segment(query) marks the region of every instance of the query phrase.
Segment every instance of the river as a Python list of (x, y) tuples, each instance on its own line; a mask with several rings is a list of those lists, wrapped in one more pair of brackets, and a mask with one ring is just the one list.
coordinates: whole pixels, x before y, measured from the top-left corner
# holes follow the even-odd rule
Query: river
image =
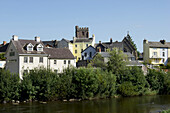
[(47, 102), (47, 104), (39, 104), (38, 102), (26, 103), (22, 103), (18, 105), (6, 104), (1, 104), (0, 107), (0, 113), (157, 113), (159, 112), (157, 111), (170, 109), (170, 95), (162, 96), (156, 95), (158, 96), (151, 96), (131, 97), (125, 97), (127, 98), (120, 97), (122, 98), (105, 99), (93, 100), (89, 101), (89, 100), (77, 102), (63, 102), (61, 101)]

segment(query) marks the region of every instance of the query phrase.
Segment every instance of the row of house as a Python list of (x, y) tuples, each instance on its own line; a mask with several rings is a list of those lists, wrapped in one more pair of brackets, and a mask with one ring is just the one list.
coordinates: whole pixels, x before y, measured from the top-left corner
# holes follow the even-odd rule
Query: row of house
[[(138, 60), (137, 49), (130, 36), (128, 32), (126, 37), (124, 37), (122, 41), (118, 42), (119, 41), (113, 41), (111, 37), (108, 42), (103, 42), (99, 41), (99, 43), (95, 43), (95, 35), (89, 36), (89, 27), (84, 27), (75, 26), (75, 35), (72, 41), (64, 38), (60, 40), (44, 41), (40, 41), (40, 37), (36, 37), (32, 40), (19, 39), (18, 36), (14, 35), (9, 44), (4, 41), (2, 45), (0, 45), (0, 50), (1, 54), (5, 54), (6, 61), (0, 61), (0, 68), (5, 68), (13, 73), (19, 73), (20, 78), (22, 78), (23, 74), (31, 72), (34, 68), (41, 67), (48, 68), (52, 70), (57, 73), (61, 73), (63, 70), (69, 66), (79, 67), (80, 66), (87, 66), (87, 62), (94, 58), (96, 54), (100, 54), (105, 59), (105, 63), (107, 63), (109, 56), (109, 52), (114, 48), (116, 48), (123, 51), (128, 58), (128, 62), (127, 66), (139, 66), (143, 67), (143, 64), (139, 63)], [(144, 51), (143, 54), (144, 62), (151, 64), (167, 64), (170, 56), (170, 43), (166, 42), (164, 39), (159, 42), (150, 42), (144, 39), (143, 44)]]

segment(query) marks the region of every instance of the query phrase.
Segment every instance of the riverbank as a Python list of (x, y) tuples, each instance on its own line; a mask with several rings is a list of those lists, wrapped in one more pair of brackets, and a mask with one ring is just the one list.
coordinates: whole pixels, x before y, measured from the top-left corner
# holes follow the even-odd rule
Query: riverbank
[(164, 110), (160, 113), (170, 113), (170, 109), (168, 110)]
[(64, 102), (65, 101), (48, 101), (45, 104), (37, 102), (21, 103), (19, 105), (7, 104), (0, 104), (0, 113), (25, 113), (25, 112), (29, 113), (33, 112), (38, 113), (36, 112), (45, 113), (54, 113), (58, 112), (67, 113), (109, 113), (107, 112), (114, 113), (134, 113), (132, 112), (139, 113), (155, 113), (158, 111), (170, 109), (170, 95), (158, 95), (154, 96), (150, 96), (130, 97), (126, 97), (114, 98), (106, 99), (88, 100), (76, 101), (72, 102), (68, 101)]
[(136, 96), (149, 95), (166, 94), (170, 94), (170, 78), (170, 74), (159, 72), (152, 70), (149, 71), (148, 75), (144, 76), (142, 70), (137, 67), (129, 67), (124, 69), (122, 73), (114, 74), (110, 71), (106, 70), (105, 71), (99, 68), (70, 68), (66, 69), (63, 73), (57, 74), (49, 70), (43, 68), (34, 70), (30, 73), (23, 76), (23, 80), (19, 79), (18, 75), (12, 75), (8, 71), (4, 70), (0, 70), (0, 101), (5, 103), (15, 101), (16, 104), (19, 101), (23, 102), (26, 101), (34, 101), (36, 100), (41, 101), (66, 100), (64, 101), (82, 100), (96, 99), (105, 98), (109, 98), (121, 96), (125, 97)]

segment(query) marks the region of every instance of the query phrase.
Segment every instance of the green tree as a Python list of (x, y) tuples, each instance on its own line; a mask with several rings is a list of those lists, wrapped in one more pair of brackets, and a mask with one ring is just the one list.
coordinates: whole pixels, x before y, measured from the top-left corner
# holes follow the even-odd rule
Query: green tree
[(7, 101), (14, 100), (18, 100), (19, 98), (19, 76), (14, 74), (12, 74), (8, 71), (2, 69), (1, 71), (0, 69), (0, 101), (5, 101), (3, 100)]
[(88, 65), (88, 67), (97, 67), (105, 70), (106, 68), (106, 63), (104, 63), (104, 59), (101, 55), (101, 54), (98, 53), (90, 62)]
[(114, 74), (119, 75), (121, 72), (122, 74), (122, 72), (126, 67), (126, 62), (124, 61), (126, 58), (125, 54), (120, 50), (116, 48), (114, 48), (110, 53), (109, 62), (108, 60), (107, 67), (108, 71), (110, 71)]

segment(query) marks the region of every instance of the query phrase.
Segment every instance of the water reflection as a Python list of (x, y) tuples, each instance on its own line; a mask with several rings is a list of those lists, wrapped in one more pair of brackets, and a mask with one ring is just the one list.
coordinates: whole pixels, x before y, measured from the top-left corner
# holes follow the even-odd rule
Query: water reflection
[(38, 102), (30, 103), (24, 103), (17, 106), (14, 106), (10, 104), (2, 105), (0, 105), (0, 113), (158, 113), (159, 110), (163, 110), (170, 109), (170, 95), (168, 96), (152, 96), (132, 97), (123, 98), (111, 99), (106, 99), (89, 101), (71, 102), (49, 102), (46, 104), (39, 104)]

